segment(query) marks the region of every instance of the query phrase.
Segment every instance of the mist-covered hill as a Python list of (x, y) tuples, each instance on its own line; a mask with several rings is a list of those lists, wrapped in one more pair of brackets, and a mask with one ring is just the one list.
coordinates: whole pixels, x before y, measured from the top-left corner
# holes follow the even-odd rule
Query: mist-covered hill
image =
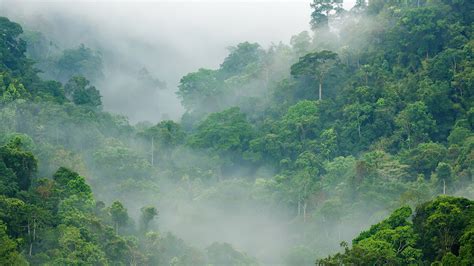
[[(59, 33), (37, 31), (55, 20), (57, 29), (74, 21), (53, 13), (47, 18), (27, 17), (22, 25), (5, 16), (0, 19), (0, 265), (326, 265), (383, 265), (418, 264), (469, 265), (474, 263), (472, 244), (474, 220), (472, 209), (474, 160), (473, 5), (470, 1), (359, 1), (351, 10), (344, 10), (340, 2), (314, 0), (308, 8), (311, 30), (295, 34), (289, 42), (263, 46), (251, 40), (234, 44), (221, 62), (212, 67), (198, 67), (180, 78), (176, 85), (147, 68), (129, 67), (124, 59), (114, 61), (106, 45), (90, 46), (86, 44), (65, 45)], [(108, 97), (114, 97), (112, 90), (119, 94), (124, 107), (119, 114), (104, 106)], [(164, 115), (169, 106), (183, 114)], [(133, 123), (123, 114), (134, 113)], [(181, 44), (188, 51), (193, 50), (192, 44)], [(137, 49), (145, 54), (152, 45)], [(152, 115), (151, 121), (136, 121)], [(161, 52), (150, 50), (150, 58)]]

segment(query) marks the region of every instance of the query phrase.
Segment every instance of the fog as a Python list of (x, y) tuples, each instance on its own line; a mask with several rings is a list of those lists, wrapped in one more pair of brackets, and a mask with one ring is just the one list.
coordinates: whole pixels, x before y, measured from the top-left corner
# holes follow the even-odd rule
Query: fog
[[(26, 29), (40, 31), (62, 48), (76, 48), (80, 43), (97, 50), (102, 54), (104, 66), (104, 79), (94, 84), (101, 90), (106, 111), (124, 114), (133, 122), (148, 120), (153, 122), (169, 118), (177, 120), (184, 111), (175, 95), (176, 87), (181, 77), (200, 68), (217, 68), (228, 53), (227, 47), (246, 41), (259, 43), (265, 48), (274, 43), (289, 42), (291, 36), (305, 30), (309, 30), (310, 10), (309, 1), (142, 1), (44, 1), (0, 0), (0, 15), (5, 15), (22, 24)], [(138, 87), (135, 82), (138, 71), (144, 67), (154, 77), (167, 83), (167, 89), (161, 89), (151, 92)]]
[[(228, 48), (242, 42), (256, 42), (266, 49), (273, 44), (288, 43), (293, 35), (309, 29), (311, 9), (308, 1), (158, 1), (154, 2), (116, 1), (44, 1), (0, 0), (0, 14), (20, 23), (26, 29), (41, 32), (62, 49), (74, 48), (82, 43), (101, 53), (104, 67), (104, 76), (93, 82), (103, 96), (104, 109), (113, 113), (126, 115), (132, 123), (143, 121), (157, 122), (164, 119), (179, 120), (184, 110), (175, 93), (181, 77), (200, 68), (216, 69), (228, 54)], [(179, 182), (170, 182), (163, 173), (159, 172), (149, 179), (159, 187), (159, 193), (148, 187), (148, 183), (134, 184), (143, 181), (136, 179), (120, 181), (136, 190), (119, 191), (104, 185), (112, 176), (92, 170), (88, 174), (97, 198), (108, 203), (118, 199), (125, 203), (132, 217), (138, 219), (140, 207), (147, 205), (157, 206), (161, 214), (155, 228), (161, 231), (170, 231), (190, 244), (203, 249), (215, 241), (231, 243), (234, 247), (256, 257), (265, 265), (280, 264), (291, 248), (302, 243), (315, 241), (305, 232), (310, 226), (293, 220), (294, 210), (284, 206), (258, 206), (250, 198), (254, 178), (269, 178), (274, 175), (245, 177), (245, 173), (234, 181), (225, 181), (209, 187), (197, 184), (188, 184), (184, 177)], [(370, 223), (380, 220), (382, 216), (369, 217), (361, 210), (361, 216), (340, 224), (339, 236), (333, 238), (331, 243), (319, 243), (320, 251), (307, 257), (313, 258), (326, 254), (335, 248), (341, 240), (349, 240), (359, 231)], [(81, 150), (88, 145), (92, 146), (93, 133), (74, 125), (70, 131), (76, 138)], [(152, 80), (161, 81), (163, 85), (146, 87), (139, 80), (143, 72)], [(187, 164), (196, 163), (182, 154), (175, 156)], [(84, 152), (87, 165), (94, 165), (93, 156)], [(149, 152), (125, 143), (135, 148), (144, 157)], [(328, 233), (320, 227), (318, 237)], [(54, 131), (63, 126), (58, 122)], [(345, 7), (352, 6), (349, 1)], [(195, 157), (204, 156), (191, 154)]]

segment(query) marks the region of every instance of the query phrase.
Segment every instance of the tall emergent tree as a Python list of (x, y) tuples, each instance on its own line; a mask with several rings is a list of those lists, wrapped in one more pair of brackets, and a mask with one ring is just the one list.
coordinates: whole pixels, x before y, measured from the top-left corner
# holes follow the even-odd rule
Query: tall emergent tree
[(291, 66), (291, 75), (296, 76), (308, 75), (317, 80), (319, 84), (319, 100), (322, 100), (323, 83), (328, 74), (332, 72), (338, 64), (338, 55), (332, 51), (324, 50), (323, 51), (310, 53), (300, 58), (298, 62)]

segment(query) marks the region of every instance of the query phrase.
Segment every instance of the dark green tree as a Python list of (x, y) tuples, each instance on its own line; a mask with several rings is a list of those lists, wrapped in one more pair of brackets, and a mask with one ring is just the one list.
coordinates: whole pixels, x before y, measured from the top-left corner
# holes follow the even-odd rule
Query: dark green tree
[(81, 76), (74, 76), (65, 84), (64, 88), (66, 97), (67, 97), (73, 102), (77, 105), (83, 105), (92, 107), (96, 108), (101, 106), (102, 104), (100, 92), (93, 86), (89, 86), (90, 82), (85, 78)]
[[(31, 152), (23, 150), (21, 139), (18, 136), (10, 141), (7, 145), (0, 147), (0, 159), (6, 167), (12, 170), (16, 177), (16, 182), (20, 190), (27, 190), (30, 186), (35, 173), (37, 169), (37, 161)], [(8, 175), (8, 170), (5, 168), (6, 174), (5, 178), (12, 177), (11, 175)], [(11, 188), (15, 188), (15, 183), (13, 183)]]

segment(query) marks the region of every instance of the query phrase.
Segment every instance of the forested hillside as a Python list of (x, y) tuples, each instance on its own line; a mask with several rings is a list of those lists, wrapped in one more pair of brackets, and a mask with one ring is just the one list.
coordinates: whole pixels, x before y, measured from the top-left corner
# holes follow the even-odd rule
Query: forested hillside
[[(302, 32), (292, 37), (289, 45), (281, 43), (266, 47), (248, 41), (235, 45), (217, 69), (199, 69), (182, 77), (176, 93), (186, 111), (179, 121), (165, 120), (155, 124), (146, 121), (131, 125), (126, 117), (104, 111), (99, 84), (105, 82), (101, 52), (78, 43), (75, 49), (60, 47), (46, 35), (31, 30), (5, 17), (0, 20), (0, 265), (315, 265), (472, 265), (474, 261), (474, 132), (474, 2), (465, 0), (360, 1), (350, 10), (343, 10), (340, 1), (314, 0), (311, 5), (311, 32)], [(149, 86), (166, 89), (166, 84), (142, 68), (133, 86), (143, 96), (147, 93), (142, 87)]]

